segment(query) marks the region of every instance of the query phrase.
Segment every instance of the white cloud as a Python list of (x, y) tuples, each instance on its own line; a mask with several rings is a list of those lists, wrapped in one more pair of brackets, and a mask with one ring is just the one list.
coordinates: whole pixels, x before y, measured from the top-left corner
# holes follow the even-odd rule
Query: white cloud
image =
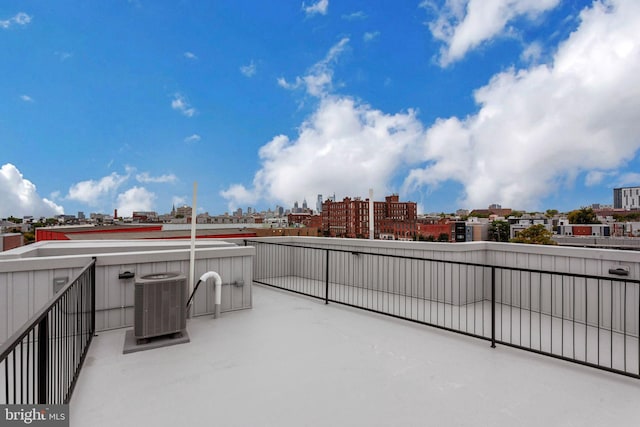
[(414, 111), (389, 115), (351, 98), (331, 95), (333, 72), (332, 67), (349, 42), (349, 38), (343, 38), (336, 45), (332, 46), (325, 57), (311, 67), (305, 76), (296, 78), (295, 83), (289, 83), (283, 78), (278, 79), (278, 85), (288, 89), (304, 87), (308, 93), (321, 99), (316, 112), (301, 125), (297, 139), (291, 140), (285, 135), (278, 135), (260, 149), (261, 167), (254, 177), (251, 188), (241, 184), (233, 184), (220, 193), (229, 203), (230, 209), (249, 204), (255, 204), (260, 200), (290, 204), (299, 199), (314, 199), (317, 194), (305, 194), (309, 189), (327, 194), (339, 194), (346, 195), (361, 194), (366, 195), (370, 186), (383, 193), (390, 190), (389, 182), (397, 169), (414, 161), (423, 131)]
[(34, 102), (33, 98), (29, 97), (31, 96), (25, 95), (24, 94), (20, 96), (20, 99), (26, 102)]
[(303, 81), (299, 78), (296, 79), (296, 83), (290, 83), (283, 77), (279, 77), (277, 80), (277, 84), (282, 87), (286, 89), (292, 90), (298, 88), (302, 82)]
[(257, 70), (257, 67), (253, 60), (248, 64), (240, 67), (240, 72), (247, 77), (251, 77), (254, 76)]
[(191, 117), (195, 115), (196, 109), (191, 106), (183, 95), (179, 93), (174, 94), (174, 98), (171, 103), (171, 107), (175, 110), (180, 112), (187, 117)]
[(347, 14), (343, 14), (341, 17), (342, 19), (350, 21), (358, 20), (362, 20), (367, 18), (367, 15), (362, 11), (358, 11)]
[(88, 180), (79, 182), (71, 186), (66, 197), (68, 199), (82, 202), (92, 206), (97, 206), (111, 195), (128, 180), (129, 176), (127, 175), (123, 176), (113, 172), (113, 173), (98, 180)]
[(0, 20), (0, 28), (7, 29), (15, 25), (25, 26), (31, 22), (32, 17), (27, 14), (23, 12), (20, 12), (12, 17), (6, 20)]
[(65, 213), (63, 207), (46, 198), (42, 198), (37, 192), (36, 186), (30, 181), (23, 176), (16, 166), (10, 163), (6, 163), (0, 167), (0, 208), (0, 217), (4, 218), (12, 215), (18, 217), (22, 217), (28, 215), (32, 215), (38, 217), (42, 216), (46, 217), (58, 215)]
[(379, 30), (374, 32), (365, 32), (363, 36), (363, 40), (366, 42), (368, 42), (372, 41), (377, 38), (380, 34)]
[(609, 173), (597, 170), (593, 170), (588, 172), (585, 177), (585, 185), (589, 187), (594, 186), (601, 184), (604, 179), (608, 176), (613, 175), (609, 171)]
[(640, 173), (634, 172), (630, 172), (621, 175), (616, 181), (615, 185), (616, 187), (635, 186), (640, 186)]
[[(636, 157), (640, 148), (640, 53), (640, 2), (633, 0), (611, 0), (606, 3), (596, 2), (581, 12), (579, 27), (559, 45), (547, 64), (532, 65), (522, 69), (510, 69), (498, 74), (473, 94), (479, 110), (467, 116), (437, 119), (426, 131), (413, 111), (390, 115), (348, 97), (330, 95), (333, 62), (347, 43), (342, 41), (304, 77), (298, 77), (294, 84), (281, 79), (281, 86), (304, 86), (310, 94), (319, 93), (317, 110), (302, 123), (295, 138), (276, 136), (259, 150), (261, 165), (250, 184), (232, 184), (221, 193), (232, 207), (253, 204), (260, 200), (289, 204), (301, 199), (314, 200), (315, 193), (366, 196), (368, 188), (373, 187), (377, 194), (396, 190), (393, 179), (404, 178), (400, 193), (427, 192), (447, 182), (460, 183), (464, 189), (457, 202), (464, 207), (482, 207), (495, 203), (520, 209), (539, 209), (544, 198), (560, 191), (583, 175), (586, 185), (605, 184), (619, 177), (617, 182), (638, 185), (638, 173), (620, 174), (618, 170)], [(308, 77), (318, 80), (327, 77), (325, 84), (311, 85)]]
[(254, 189), (247, 189), (243, 184), (234, 184), (219, 193), (224, 198), (228, 200), (229, 210), (232, 211), (241, 206), (252, 205), (256, 203), (262, 196)]
[(32, 17), (26, 14), (27, 13), (20, 12), (12, 18), (16, 24), (21, 25), (25, 25), (31, 22), (32, 18)]
[(55, 53), (53, 54), (57, 56), (60, 60), (62, 62), (72, 57), (73, 55), (72, 53), (68, 52), (60, 51), (53, 52)]
[[(422, 156), (425, 166), (413, 170), (405, 181), (405, 190), (436, 186), (448, 180), (462, 183), (465, 189), (461, 202), (466, 207), (486, 206), (493, 202), (525, 209), (538, 209), (541, 199), (573, 182), (579, 174), (591, 171), (609, 172), (623, 166), (636, 155), (640, 146), (640, 120), (640, 66), (640, 3), (636, 0), (613, 0), (606, 3), (594, 2), (593, 6), (582, 11), (580, 26), (558, 48), (551, 62), (520, 70), (512, 69), (495, 75), (488, 84), (476, 91), (474, 95), (480, 111), (465, 118), (440, 119), (427, 131)], [(597, 180), (597, 173), (588, 177), (587, 183)]]
[(366, 195), (371, 186), (381, 193), (392, 190), (388, 184), (396, 170), (416, 157), (415, 149), (423, 134), (422, 128), (413, 111), (389, 115), (347, 97), (325, 96), (314, 114), (302, 124), (296, 139), (292, 140), (283, 135), (277, 136), (260, 148), (261, 169), (255, 174), (251, 188), (235, 183), (220, 194), (229, 201), (230, 209), (249, 204), (254, 204), (259, 200), (289, 204), (304, 198), (308, 200), (315, 199), (316, 194), (308, 194), (309, 190), (324, 194), (353, 195)]
[[(613, 183), (618, 182), (622, 182), (628, 179), (634, 180), (634, 176), (640, 177), (640, 174), (628, 173), (620, 175), (619, 171), (615, 170), (608, 171), (596, 170), (591, 170), (586, 173), (584, 180), (584, 186), (591, 187), (601, 185), (608, 182), (610, 187), (614, 185)], [(636, 178), (635, 181), (640, 184), (640, 180)]]
[(541, 44), (537, 42), (533, 42), (526, 47), (522, 52), (520, 57), (522, 61), (528, 64), (538, 64), (542, 56), (543, 49)]
[(317, 2), (307, 6), (303, 1), (302, 5), (302, 9), (308, 17), (317, 14), (326, 15), (328, 10), (329, 2), (328, 0), (318, 0)]
[(188, 51), (183, 53), (184, 57), (191, 60), (195, 60), (199, 59), (198, 56), (191, 52)]
[(436, 19), (429, 23), (429, 28), (434, 38), (443, 42), (445, 46), (441, 48), (439, 61), (441, 66), (446, 66), (463, 58), (468, 51), (495, 37), (503, 34), (508, 23), (519, 17), (534, 18), (558, 5), (561, 0), (447, 0), (441, 9), (429, 0), (424, 0), (420, 6), (426, 9), (433, 9), (438, 15)]
[(177, 181), (177, 177), (173, 174), (166, 174), (158, 176), (151, 176), (148, 172), (144, 172), (136, 175), (136, 180), (141, 183), (173, 183)]
[(110, 210), (117, 206), (119, 213), (125, 216), (130, 216), (132, 210), (151, 210), (156, 199), (156, 195), (143, 187), (135, 186), (124, 191), (122, 190), (130, 179), (134, 178), (138, 183), (164, 184), (178, 182), (178, 177), (173, 174), (152, 175), (148, 172), (136, 173), (136, 168), (131, 166), (125, 166), (126, 174), (112, 173), (99, 179), (94, 179), (78, 182), (70, 187), (65, 199), (80, 202), (98, 210)]
[(197, 142), (201, 140), (201, 136), (197, 134), (192, 134), (184, 139), (184, 142), (187, 143), (193, 143)]
[(182, 206), (186, 204), (188, 199), (186, 196), (173, 196), (172, 198), (172, 202), (174, 206), (179, 207), (177, 206)]
[(117, 207), (119, 215), (127, 217), (132, 216), (133, 211), (153, 211), (156, 198), (154, 193), (147, 190), (143, 187), (136, 187), (138, 186), (131, 188), (117, 196)]
[(340, 54), (346, 49), (349, 39), (345, 37), (341, 39), (338, 43), (331, 47), (325, 58), (313, 65), (305, 76), (296, 78), (294, 83), (290, 83), (283, 77), (277, 78), (278, 85), (286, 89), (292, 90), (301, 87), (305, 87), (308, 94), (317, 97), (325, 96), (332, 89), (333, 71), (332, 66), (335, 62)]

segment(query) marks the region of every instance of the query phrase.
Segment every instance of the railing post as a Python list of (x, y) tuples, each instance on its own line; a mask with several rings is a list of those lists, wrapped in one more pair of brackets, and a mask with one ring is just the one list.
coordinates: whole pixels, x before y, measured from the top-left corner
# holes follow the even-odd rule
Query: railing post
[(496, 289), (495, 270), (495, 266), (492, 266), (491, 269), (491, 348), (496, 348), (496, 336), (495, 338), (496, 324), (495, 312), (496, 304)]
[(48, 351), (48, 343), (49, 339), (48, 328), (48, 315), (45, 315), (39, 323), (38, 326), (38, 354), (37, 358), (38, 374), (37, 378), (38, 390), (38, 404), (46, 404), (48, 395), (48, 360), (49, 356)]
[(326, 249), (325, 252), (325, 304), (328, 304), (329, 300), (329, 249)]
[(91, 282), (90, 286), (91, 298), (91, 330), (90, 335), (93, 336), (96, 330), (96, 269), (97, 257), (93, 257), (93, 263), (90, 270), (90, 278)]

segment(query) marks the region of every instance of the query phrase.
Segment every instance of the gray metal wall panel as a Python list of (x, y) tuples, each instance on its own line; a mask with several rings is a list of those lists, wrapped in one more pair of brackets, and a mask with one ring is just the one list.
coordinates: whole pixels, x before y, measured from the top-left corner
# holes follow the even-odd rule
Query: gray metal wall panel
[[(25, 323), (43, 306), (53, 298), (53, 278), (67, 277), (70, 281), (80, 272), (81, 268), (60, 268), (52, 270), (33, 270), (6, 272), (0, 272), (0, 342), (3, 342), (21, 326)], [(23, 268), (29, 264), (21, 263), (19, 267)]]
[[(5, 340), (53, 297), (53, 278), (66, 277), (71, 281), (91, 259), (85, 255), (81, 257), (74, 255), (51, 258), (24, 258), (0, 260), (0, 343)], [(118, 275), (125, 271), (135, 272), (137, 276), (156, 272), (173, 271), (188, 273), (189, 260), (188, 251), (178, 250), (148, 253), (106, 254), (99, 256), (96, 268), (96, 330), (133, 326), (133, 291), (135, 279), (119, 279)], [(251, 297), (253, 249), (249, 248), (200, 248), (196, 252), (196, 277), (212, 269), (208, 264), (216, 260), (224, 282), (229, 284), (228, 277), (243, 281), (244, 286), (232, 289), (228, 286), (223, 286), (223, 302), (221, 312), (251, 307)], [(203, 293), (199, 291), (195, 298), (194, 315), (213, 314), (213, 291)], [(60, 266), (70, 265), (65, 269)]]
[[(491, 297), (491, 269), (478, 268), (430, 263), (416, 270), (416, 261), (385, 258), (371, 262), (366, 259), (376, 257), (351, 254), (358, 251), (483, 264), (518, 268), (603, 276), (607, 277), (609, 268), (621, 265), (630, 268), (629, 278), (640, 279), (640, 264), (637, 260), (637, 254), (621, 251), (488, 243), (468, 244), (406, 243), (340, 239), (287, 238), (278, 241), (296, 244), (307, 244), (350, 252), (332, 252), (330, 256), (330, 282), (421, 297), (456, 304), (463, 304)], [(585, 322), (603, 327), (638, 335), (640, 287), (635, 284), (624, 286), (603, 281), (598, 292), (596, 281), (546, 275), (523, 273), (497, 269), (497, 303), (505, 302), (516, 308), (521, 307), (578, 322)], [(323, 280), (322, 268), (304, 269), (311, 257), (298, 252), (296, 256), (287, 258), (286, 268), (293, 269), (295, 276)], [(462, 277), (472, 281), (471, 287), (460, 285)], [(319, 265), (324, 263), (318, 255), (313, 261)], [(281, 269), (280, 274), (286, 274), (287, 269)]]

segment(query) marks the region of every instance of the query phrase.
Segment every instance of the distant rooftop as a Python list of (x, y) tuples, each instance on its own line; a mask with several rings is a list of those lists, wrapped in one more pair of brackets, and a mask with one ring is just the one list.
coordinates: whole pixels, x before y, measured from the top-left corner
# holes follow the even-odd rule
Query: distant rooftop
[(446, 426), (530, 426), (553, 425), (598, 426), (640, 426), (640, 384), (637, 380), (502, 346), (493, 349), (484, 341), (390, 318), (261, 287), (255, 285), (252, 310), (225, 313), (217, 321), (208, 316), (190, 319), (188, 325), (191, 343), (123, 355), (124, 329), (102, 332), (94, 339), (71, 402), (71, 421), (73, 426), (211, 426)]

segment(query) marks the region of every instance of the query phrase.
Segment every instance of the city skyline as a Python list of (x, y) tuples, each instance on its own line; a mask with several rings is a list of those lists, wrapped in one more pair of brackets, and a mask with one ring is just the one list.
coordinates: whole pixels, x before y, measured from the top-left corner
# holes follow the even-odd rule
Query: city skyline
[[(518, 215), (525, 214), (537, 214), (544, 215), (557, 210), (556, 215), (565, 215), (583, 209), (595, 209), (612, 210), (616, 209), (622, 212), (634, 213), (637, 211), (626, 208), (615, 208), (614, 204), (609, 203), (605, 204), (594, 203), (587, 205), (573, 207), (566, 210), (558, 210), (552, 207), (529, 211), (511, 207), (504, 207), (499, 204), (492, 204), (487, 207), (478, 207), (467, 209), (460, 208), (453, 211), (434, 210), (427, 212), (417, 211), (418, 216), (425, 217), (447, 215), (461, 217), (473, 216), (474, 211), (478, 212), (489, 210), (509, 210)], [(198, 216), (203, 215), (212, 217), (233, 216), (239, 216), (246, 217), (256, 215), (261, 216), (271, 214), (278, 216), (284, 216), (290, 214), (303, 213), (315, 215), (321, 215), (323, 211), (313, 207), (301, 208), (295, 204), (288, 207), (279, 205), (269, 206), (259, 209), (249, 206), (239, 206), (232, 211), (216, 212), (205, 211), (198, 207)], [(133, 210), (132, 215), (124, 216), (116, 209), (110, 212), (104, 211), (79, 211), (49, 216), (49, 218), (66, 217), (85, 219), (93, 215), (113, 218), (116, 213), (118, 218), (124, 218), (131, 219), (134, 214), (156, 214), (160, 216), (175, 215), (184, 216), (179, 209), (188, 209), (190, 213), (193, 207), (188, 202), (179, 205), (175, 205), (168, 209), (154, 209), (146, 211), (140, 210)], [(27, 214), (22, 216), (10, 215), (0, 218), (1, 219), (14, 218), (47, 219), (47, 217)], [(346, 200), (363, 200), (368, 201), (368, 197), (354, 197), (346, 196), (341, 200), (324, 199), (325, 201), (342, 202)], [(381, 203), (385, 201), (373, 198), (375, 203)], [(400, 202), (416, 203), (410, 200), (400, 200)]]
[(94, 5), (68, 0), (51, 7), (38, 2), (9, 0), (0, 11), (0, 38), (8, 53), (0, 66), (7, 83), (0, 90), (0, 139), (5, 149), (0, 157), (0, 217), (29, 215), (40, 216), (97, 212), (163, 211), (173, 204), (191, 204), (193, 181), (198, 181), (198, 212), (232, 212), (239, 207), (261, 210), (306, 199), (312, 209), (318, 194), (367, 198), (372, 187), (376, 201), (397, 192), (402, 200), (417, 202), (419, 213), (482, 208), (494, 203), (526, 211), (570, 210), (595, 203), (612, 204), (613, 188), (639, 185), (640, 107), (640, 5), (634, 0), (447, 1), (429, 0), (372, 5), (363, 1), (330, 1), (215, 4), (131, 1)]

